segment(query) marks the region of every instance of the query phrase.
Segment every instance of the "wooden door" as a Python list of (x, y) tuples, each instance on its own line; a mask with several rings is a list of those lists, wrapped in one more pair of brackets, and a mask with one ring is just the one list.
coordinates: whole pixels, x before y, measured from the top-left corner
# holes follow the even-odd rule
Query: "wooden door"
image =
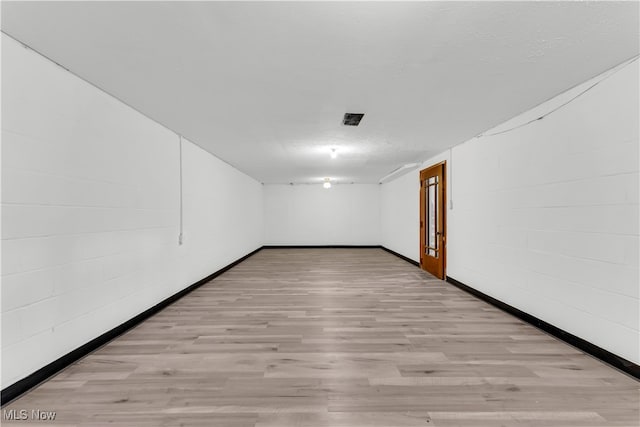
[(446, 255), (446, 237), (445, 232), (446, 228), (446, 190), (445, 171), (446, 161), (420, 171), (420, 264), (422, 268), (440, 279), (445, 279)]

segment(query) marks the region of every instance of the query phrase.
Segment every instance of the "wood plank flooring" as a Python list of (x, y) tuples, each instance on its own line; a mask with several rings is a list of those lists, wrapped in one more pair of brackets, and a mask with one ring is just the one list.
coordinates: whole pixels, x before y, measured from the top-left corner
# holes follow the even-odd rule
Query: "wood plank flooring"
[(49, 411), (56, 411), (55, 422), (4, 421), (3, 425), (130, 426), (319, 427), (442, 426), (632, 426), (639, 426), (639, 382), (403, 261), (379, 249), (266, 249), (210, 282), (4, 408)]

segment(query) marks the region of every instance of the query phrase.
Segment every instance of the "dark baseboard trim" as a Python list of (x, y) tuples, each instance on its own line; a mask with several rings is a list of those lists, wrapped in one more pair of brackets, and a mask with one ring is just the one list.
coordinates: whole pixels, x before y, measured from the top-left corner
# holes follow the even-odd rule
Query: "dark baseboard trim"
[(419, 267), (420, 265), (419, 263), (407, 257), (396, 252), (381, 245), (266, 245), (261, 248), (266, 249), (316, 249), (339, 248), (368, 248), (381, 249), (398, 257), (402, 259), (407, 262)]
[(261, 249), (324, 249), (345, 248), (349, 249), (354, 248), (369, 248), (367, 249), (376, 248), (381, 248), (381, 245), (264, 245)]
[(413, 260), (409, 258), (394, 251), (383, 246), (381, 246), (381, 249), (385, 250), (385, 251), (394, 255), (406, 261), (407, 262), (419, 267), (420, 266), (419, 262)]
[(260, 251), (262, 246), (248, 254), (217, 271), (169, 297), (157, 304), (118, 326), (106, 332), (94, 339), (59, 358), (33, 373), (2, 390), (0, 400), (2, 406), (4, 406), (59, 372), (73, 363), (89, 354), (160, 311), (199, 287), (225, 272)]
[(579, 349), (635, 378), (640, 380), (640, 366), (632, 362), (614, 354), (598, 346), (529, 314), (490, 296), (450, 277), (446, 276), (446, 281), (451, 284), (492, 305), (518, 318)]

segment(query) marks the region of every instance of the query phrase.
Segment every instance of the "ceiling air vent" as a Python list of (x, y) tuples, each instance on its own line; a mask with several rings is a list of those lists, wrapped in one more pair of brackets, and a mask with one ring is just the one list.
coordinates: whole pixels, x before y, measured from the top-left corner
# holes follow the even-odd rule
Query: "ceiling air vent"
[(343, 120), (343, 125), (348, 126), (358, 126), (360, 122), (364, 115), (364, 113), (345, 113)]

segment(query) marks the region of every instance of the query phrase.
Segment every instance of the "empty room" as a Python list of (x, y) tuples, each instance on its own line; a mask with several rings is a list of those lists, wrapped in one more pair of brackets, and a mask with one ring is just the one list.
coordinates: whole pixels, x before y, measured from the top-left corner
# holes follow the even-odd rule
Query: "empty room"
[(636, 1), (448, 1), (374, 2), (254, 1), (1, 1), (1, 425), (103, 426), (366, 427), (462, 426), (633, 427), (640, 425), (640, 279), (639, 275), (640, 123), (640, 3)]

